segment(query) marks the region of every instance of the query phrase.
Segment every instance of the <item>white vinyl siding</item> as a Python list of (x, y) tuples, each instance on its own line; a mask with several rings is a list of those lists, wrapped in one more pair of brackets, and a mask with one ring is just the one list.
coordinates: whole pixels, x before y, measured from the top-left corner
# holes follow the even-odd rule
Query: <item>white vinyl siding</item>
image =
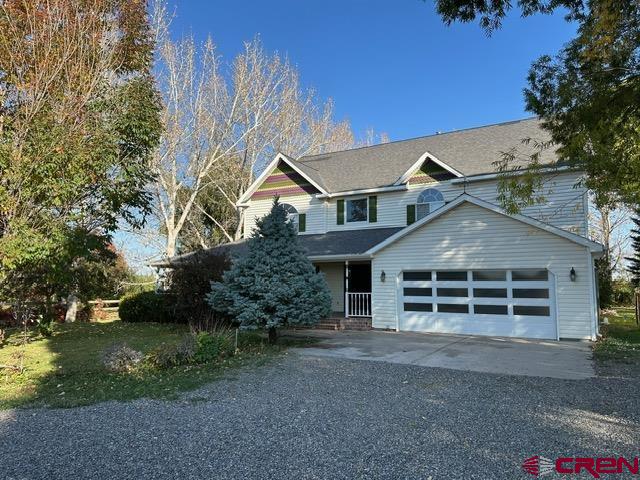
[[(539, 269), (544, 268), (550, 271), (555, 279), (555, 292), (560, 338), (592, 338), (593, 313), (591, 296), (593, 265), (587, 248), (537, 228), (477, 206), (466, 203), (448, 212), (377, 253), (372, 260), (372, 272), (373, 327), (397, 329), (399, 308), (398, 284), (402, 270), (424, 270)], [(576, 282), (571, 282), (569, 275), (572, 266), (577, 271)], [(385, 270), (386, 282), (380, 282), (380, 273)]]
[[(521, 213), (557, 227), (585, 236), (587, 232), (585, 205), (583, 197), (586, 193), (585, 187), (574, 187), (581, 175), (577, 171), (549, 175), (544, 187), (545, 203), (524, 208)], [(380, 228), (406, 225), (406, 205), (415, 204), (421, 191), (427, 188), (434, 188), (440, 191), (448, 203), (463, 193), (465, 189), (463, 185), (449, 182), (430, 184), (410, 185), (408, 190), (377, 193), (377, 222), (346, 223), (342, 225), (337, 225), (336, 198), (329, 200), (326, 211), (327, 230), (346, 230), (368, 228)], [(471, 182), (466, 185), (466, 192), (481, 199), (497, 205), (497, 181), (493, 180)]]
[[(434, 188), (440, 191), (448, 203), (466, 191), (462, 184), (453, 184), (449, 181), (439, 183), (416, 185), (410, 185), (407, 191), (377, 192), (377, 221), (373, 223), (367, 221), (359, 222), (344, 222), (343, 226), (337, 224), (336, 198), (327, 200), (308, 195), (284, 197), (280, 201), (293, 205), (299, 213), (306, 213), (306, 234), (317, 233), (338, 230), (349, 230), (406, 226), (406, 209), (408, 204), (415, 204), (421, 191), (427, 188)], [(584, 187), (574, 187), (582, 174), (576, 172), (566, 172), (548, 176), (544, 189), (545, 203), (524, 208), (522, 213), (554, 226), (585, 236), (587, 232), (587, 218), (584, 197), (586, 191)], [(250, 200), (245, 216), (245, 235), (249, 236), (255, 225), (255, 219), (269, 212), (273, 199), (266, 198), (257, 200)], [(497, 181), (493, 180), (467, 183), (466, 192), (481, 199), (497, 205)], [(341, 197), (346, 200), (359, 197)]]
[[(325, 217), (325, 202), (310, 195), (305, 194), (297, 196), (289, 196), (280, 198), (280, 203), (286, 203), (295, 207), (299, 214), (306, 214), (306, 230), (300, 235), (326, 232)], [(255, 226), (256, 219), (260, 218), (269, 213), (273, 203), (273, 198), (265, 198), (257, 200), (250, 200), (250, 206), (245, 210), (244, 227), (245, 237), (249, 237)]]

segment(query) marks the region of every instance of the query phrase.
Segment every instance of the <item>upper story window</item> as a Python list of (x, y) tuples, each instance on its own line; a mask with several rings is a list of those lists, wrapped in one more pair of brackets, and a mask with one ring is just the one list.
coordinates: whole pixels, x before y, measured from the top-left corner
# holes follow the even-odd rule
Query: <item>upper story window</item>
[(287, 219), (293, 226), (295, 231), (298, 232), (299, 230), (299, 215), (297, 209), (293, 206), (289, 204), (284, 203), (280, 205), (284, 210), (287, 215)]
[(419, 220), (435, 210), (445, 205), (444, 197), (441, 192), (436, 189), (430, 188), (422, 191), (418, 196), (416, 204), (416, 220)]
[(346, 222), (366, 222), (368, 219), (367, 215), (368, 207), (367, 198), (361, 198), (357, 199), (350, 199), (346, 201)]

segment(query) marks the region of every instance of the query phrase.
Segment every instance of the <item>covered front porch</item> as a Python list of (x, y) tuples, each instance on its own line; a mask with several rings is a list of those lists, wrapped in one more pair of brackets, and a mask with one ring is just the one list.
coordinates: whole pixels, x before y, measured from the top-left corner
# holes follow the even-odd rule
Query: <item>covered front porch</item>
[(372, 315), (372, 305), (371, 292), (372, 282), (370, 261), (347, 260), (338, 262), (313, 262), (317, 270), (323, 273), (332, 294), (332, 318), (361, 318), (370, 319)]

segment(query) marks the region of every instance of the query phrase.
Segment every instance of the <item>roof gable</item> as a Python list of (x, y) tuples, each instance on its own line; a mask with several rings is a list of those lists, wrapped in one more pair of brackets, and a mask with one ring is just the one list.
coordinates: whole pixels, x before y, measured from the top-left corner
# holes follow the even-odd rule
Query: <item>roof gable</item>
[(450, 211), (465, 203), (470, 203), (498, 214), (529, 225), (588, 248), (591, 252), (598, 253), (603, 251), (602, 245), (581, 236), (542, 222), (531, 217), (518, 214), (512, 215), (508, 214), (499, 207), (490, 203), (468, 194), (463, 194), (452, 201), (416, 222), (406, 227), (370, 249), (366, 253), (372, 255), (376, 253)]
[(286, 162), (280, 160), (272, 169), (268, 176), (264, 178), (251, 197), (252, 199), (269, 198), (276, 196), (284, 197), (305, 194), (317, 194), (321, 192), (308, 181), (305, 177)]
[(237, 205), (244, 205), (246, 201), (252, 198), (270, 198), (276, 195), (283, 196), (288, 196), (304, 194), (328, 194), (321, 184), (313, 177), (309, 175), (306, 168), (301, 168), (299, 164), (285, 155), (278, 153), (272, 161), (254, 181), (237, 202)]
[(438, 182), (448, 180), (455, 178), (459, 178), (453, 173), (429, 159), (427, 159), (422, 164), (408, 179), (408, 184), (418, 184)]

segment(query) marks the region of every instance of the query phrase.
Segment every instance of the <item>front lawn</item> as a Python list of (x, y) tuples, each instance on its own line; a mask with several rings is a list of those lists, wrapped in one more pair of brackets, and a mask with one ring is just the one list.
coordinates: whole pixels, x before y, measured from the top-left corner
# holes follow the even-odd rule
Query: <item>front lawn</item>
[[(106, 370), (101, 361), (101, 354), (109, 345), (125, 342), (134, 349), (146, 353), (162, 344), (178, 343), (187, 332), (186, 326), (150, 323), (127, 323), (119, 321), (105, 322), (56, 325), (53, 336), (45, 338), (32, 334), (27, 344), (22, 346), (22, 333), (18, 330), (11, 331), (4, 347), (0, 349), (0, 409), (22, 406), (40, 406), (69, 407), (94, 403), (109, 400), (129, 400), (142, 397), (159, 398), (174, 398), (179, 392), (194, 389), (219, 377), (229, 369), (244, 365), (260, 363), (284, 351), (291, 342), (280, 338), (280, 345), (269, 346), (261, 335), (253, 333), (241, 333), (239, 337), (239, 352), (235, 356), (210, 363), (182, 365), (163, 369), (146, 367), (127, 373), (112, 373)], [(22, 353), (23, 371), (19, 372), (12, 367), (19, 365)]]
[(615, 309), (617, 315), (606, 315), (609, 321), (609, 325), (601, 325), (601, 331), (603, 338), (597, 342), (594, 348), (594, 354), (597, 359), (602, 360), (613, 360), (631, 363), (640, 362), (640, 330), (636, 322), (634, 308), (632, 307), (620, 307)]

